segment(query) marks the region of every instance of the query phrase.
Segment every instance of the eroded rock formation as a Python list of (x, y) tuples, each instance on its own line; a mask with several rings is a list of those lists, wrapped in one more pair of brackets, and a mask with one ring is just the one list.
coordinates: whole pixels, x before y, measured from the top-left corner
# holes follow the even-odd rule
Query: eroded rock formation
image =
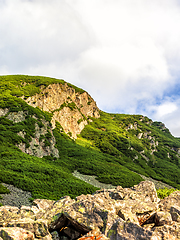
[(4, 239), (59, 239), (68, 240), (72, 239), (91, 240), (97, 239), (138, 240), (147, 240), (180, 239), (180, 191), (173, 192), (170, 196), (162, 200), (157, 197), (156, 190), (153, 183), (149, 181), (144, 181), (131, 188), (123, 188), (119, 186), (114, 189), (104, 190), (106, 189), (98, 190), (92, 195), (83, 195), (79, 196), (75, 199), (66, 196), (57, 201), (36, 199), (33, 203), (33, 207), (28, 207), (22, 206), (21, 208), (6, 206), (0, 207), (0, 237)]
[(34, 127), (33, 136), (28, 137), (27, 141), (26, 141), (28, 133), (27, 134), (27, 129), (22, 129), (21, 131), (17, 132), (17, 135), (21, 137), (22, 141), (16, 145), (19, 149), (25, 153), (36, 156), (41, 158), (44, 156), (50, 156), (59, 157), (59, 152), (57, 148), (55, 146), (56, 142), (55, 138), (53, 134), (52, 128), (49, 123), (49, 122), (44, 119), (44, 118), (39, 121), (36, 121), (37, 119), (35, 115), (31, 115), (28, 111), (23, 111), (11, 112), (10, 113), (8, 108), (4, 109), (0, 109), (0, 117), (4, 116), (5, 117), (14, 123), (20, 123), (26, 120), (27, 116), (35, 120), (35, 122), (33, 122)]
[(42, 89), (41, 93), (28, 98), (25, 101), (30, 105), (34, 107), (38, 107), (44, 111), (53, 112), (52, 123), (53, 129), (55, 126), (55, 121), (59, 122), (63, 128), (65, 132), (70, 134), (72, 138), (76, 138), (77, 136), (88, 122), (88, 117), (93, 117), (97, 118), (100, 117), (98, 108), (95, 101), (92, 98), (87, 92), (76, 92), (74, 88), (69, 86), (66, 82), (65, 84), (53, 84), (44, 89)]

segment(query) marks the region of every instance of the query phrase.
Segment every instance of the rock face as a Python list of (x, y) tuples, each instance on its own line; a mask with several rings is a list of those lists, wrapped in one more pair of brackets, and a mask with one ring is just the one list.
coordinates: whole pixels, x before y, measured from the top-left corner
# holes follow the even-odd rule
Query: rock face
[[(45, 121), (42, 120), (43, 126), (40, 128), (38, 124), (35, 124), (35, 132), (34, 137), (32, 137), (28, 147), (27, 148), (25, 143), (21, 143), (17, 145), (21, 151), (22, 151), (25, 153), (36, 156), (40, 158), (41, 158), (44, 156), (49, 156), (53, 155), (53, 156), (58, 158), (59, 157), (59, 153), (58, 149), (55, 148), (56, 141), (51, 128), (49, 127), (49, 123)], [(48, 134), (49, 135), (48, 140), (48, 144), (44, 141), (46, 141), (46, 137), (44, 137)], [(22, 130), (21, 132), (18, 133), (19, 136), (24, 137), (23, 134)]]
[(156, 191), (153, 183), (149, 181), (145, 181), (131, 188), (123, 188), (119, 186), (114, 189), (103, 190), (98, 190), (92, 195), (83, 195), (79, 196), (74, 200), (66, 196), (57, 201), (36, 199), (33, 203), (33, 207), (22, 206), (21, 208), (6, 206), (0, 207), (0, 237), (3, 239), (59, 239), (68, 240), (72, 239), (91, 240), (97, 239), (138, 240), (147, 240), (180, 239), (180, 192), (178, 191), (173, 193), (168, 197), (162, 200), (157, 197)]
[[(33, 123), (34, 125), (34, 132), (33, 137), (29, 138), (28, 141), (28, 147), (25, 141), (25, 140), (27, 133), (24, 129), (16, 133), (21, 137), (22, 141), (16, 145), (19, 149), (25, 153), (36, 156), (41, 158), (44, 156), (53, 156), (58, 158), (59, 156), (59, 152), (57, 148), (55, 147), (56, 141), (54, 136), (53, 135), (52, 127), (50, 126), (49, 122), (44, 119), (41, 119), (41, 122), (36, 121), (38, 122)], [(36, 116), (34, 115), (29, 115), (31, 114), (27, 111), (23, 111), (11, 112), (10, 113), (8, 108), (4, 109), (0, 109), (0, 117), (4, 116), (5, 117), (9, 120), (13, 122), (14, 124), (19, 123), (24, 123), (22, 122), (26, 120), (26, 117), (30, 117), (35, 120), (37, 120)]]
[(66, 133), (69, 133), (72, 138), (76, 138), (77, 136), (88, 122), (88, 117), (93, 117), (97, 118), (100, 117), (98, 108), (95, 101), (92, 98), (87, 92), (79, 93), (81, 92), (76, 92), (74, 88), (69, 86), (65, 83), (66, 84), (53, 84), (44, 89), (42, 89), (41, 93), (28, 98), (25, 101), (30, 105), (34, 107), (38, 107), (43, 110), (53, 113), (52, 122), (51, 122), (54, 128), (56, 121), (60, 123)]

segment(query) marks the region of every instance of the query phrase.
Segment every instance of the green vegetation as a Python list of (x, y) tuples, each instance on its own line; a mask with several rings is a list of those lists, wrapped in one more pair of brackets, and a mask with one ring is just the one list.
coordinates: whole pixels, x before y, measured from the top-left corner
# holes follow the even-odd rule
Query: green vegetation
[[(48, 85), (56, 83), (65, 84), (66, 82), (63, 80), (61, 80), (53, 78), (38, 76), (18, 75), (9, 75), (7, 76), (0, 76), (0, 94), (4, 95), (5, 96), (10, 95), (18, 97), (23, 96), (26, 98), (35, 95), (36, 93), (40, 93), (41, 88), (46, 88)], [(73, 88), (76, 92), (82, 93), (85, 91), (69, 83), (66, 84), (69, 85), (68, 86)]]
[(0, 185), (0, 192), (1, 194), (5, 194), (9, 193), (9, 191), (6, 187), (1, 184)]
[[(7, 188), (0, 183), (0, 194), (5, 194), (9, 193), (9, 192), (8, 188)], [(0, 198), (1, 199), (2, 199), (1, 195)], [(1, 202), (0, 205), (1, 206), (2, 206)]]
[(59, 111), (65, 107), (69, 107), (72, 111), (77, 108), (76, 104), (73, 102), (68, 103), (64, 102), (65, 103), (61, 104), (60, 108), (54, 110), (53, 112)]
[[(72, 133), (65, 134), (61, 125), (57, 122), (53, 134), (56, 139), (56, 147), (59, 151), (60, 158), (49, 156), (40, 158), (23, 153), (16, 145), (22, 143), (28, 148), (31, 140), (35, 135), (35, 126), (44, 127), (44, 121), (48, 122), (48, 131), (44, 134), (40, 135), (39, 140), (44, 142), (45, 146), (50, 146), (50, 141), (52, 136), (51, 123), (52, 113), (43, 112), (38, 108), (34, 108), (18, 97), (23, 96), (26, 98), (40, 92), (40, 89), (44, 88), (53, 83), (60, 83), (65, 84), (64, 80), (59, 80), (51, 78), (24, 76), (19, 75), (17, 76), (0, 76), (0, 108), (4, 109), (8, 108), (9, 112), (5, 115), (0, 117), (0, 182), (11, 184), (28, 191), (32, 193), (33, 198), (44, 198), (56, 200), (65, 195), (68, 195), (74, 198), (78, 195), (83, 194), (93, 193), (97, 188), (74, 177), (71, 173), (76, 170), (83, 174), (91, 175), (95, 175), (100, 182), (126, 187), (130, 187), (138, 183), (143, 180), (137, 173), (162, 181), (180, 190), (180, 157), (178, 153), (180, 146), (180, 139), (172, 136), (162, 123), (154, 122), (147, 118), (140, 115), (112, 114), (100, 112), (100, 119), (90, 118), (94, 120), (87, 125), (75, 141), (70, 138)], [(24, 119), (16, 123), (8, 119), (8, 114), (22, 111)], [(80, 111), (74, 103), (70, 101), (63, 103), (60, 108), (67, 106), (72, 110), (76, 108)], [(167, 189), (165, 193), (158, 189), (159, 197), (167, 196)], [(74, 88), (76, 92), (82, 93), (84, 91), (69, 84), (68, 85)], [(0, 194), (7, 190), (0, 184)], [(84, 117), (78, 120), (78, 124), (86, 118), (82, 115)]]
[(175, 191), (177, 191), (177, 190), (173, 188), (169, 189), (167, 188), (163, 188), (165, 189), (159, 189), (157, 190), (157, 194), (160, 199), (163, 199), (168, 196)]
[[(27, 122), (13, 123), (13, 122), (3, 117), (0, 118), (4, 130), (1, 134), (0, 155), (0, 166), (1, 168), (0, 181), (15, 185), (16, 186), (25, 190), (32, 192), (33, 198), (43, 198), (54, 199), (56, 200), (65, 195), (69, 195), (74, 197), (83, 193), (85, 194), (94, 192), (96, 188), (74, 177), (71, 173), (75, 170), (85, 174), (95, 175), (98, 176), (98, 180), (108, 183), (112, 183), (116, 185), (120, 185), (129, 187), (136, 184), (142, 180), (140, 176), (130, 171), (116, 162), (116, 158), (112, 156), (78, 145), (74, 141), (67, 137), (64, 133), (60, 133), (58, 129), (59, 125), (57, 123), (57, 127), (54, 131), (54, 136), (56, 137), (57, 147), (60, 153), (60, 158), (56, 158), (49, 156), (41, 158), (43, 159), (28, 155), (20, 151), (14, 144), (24, 140), (24, 139), (16, 134), (19, 130), (26, 130), (26, 124), (30, 124)], [(33, 122), (31, 127), (29, 130), (29, 136), (33, 135)], [(48, 139), (51, 135), (50, 131), (46, 136)]]
[[(180, 176), (180, 157), (174, 149), (180, 148), (180, 139), (172, 136), (166, 129), (162, 128), (162, 122), (159, 129), (159, 124), (153, 122), (149, 119), (140, 115), (114, 114), (109, 114), (101, 111), (101, 116), (99, 119), (95, 119), (85, 127), (81, 133), (81, 140), (86, 139), (89, 141), (91, 146), (97, 148), (102, 152), (115, 157), (117, 162), (130, 170), (166, 183), (176, 188), (180, 188), (180, 180), (178, 176)], [(141, 138), (137, 136), (142, 133)], [(81, 144), (78, 139), (78, 144)]]
[(84, 120), (81, 118), (76, 122), (79, 124)]
[(69, 107), (72, 111), (77, 108), (75, 103), (73, 102), (69, 103), (68, 102), (67, 107)]

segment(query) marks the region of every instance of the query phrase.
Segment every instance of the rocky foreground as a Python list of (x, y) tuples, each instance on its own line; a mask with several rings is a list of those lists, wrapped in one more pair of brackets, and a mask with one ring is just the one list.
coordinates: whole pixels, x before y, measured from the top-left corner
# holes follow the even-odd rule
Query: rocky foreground
[(170, 196), (162, 200), (158, 198), (154, 184), (149, 181), (145, 181), (131, 188), (123, 188), (119, 186), (114, 189), (102, 190), (98, 190), (92, 195), (83, 195), (79, 196), (74, 200), (66, 196), (57, 201), (38, 199), (34, 200), (33, 206), (23, 206), (19, 207), (6, 206), (0, 207), (0, 239), (11, 239), (28, 240), (39, 239), (46, 240), (55, 239), (68, 240), (72, 239), (89, 240), (99, 240), (103, 239), (122, 240), (149, 240), (171, 239), (173, 240), (180, 239), (180, 191), (173, 192)]

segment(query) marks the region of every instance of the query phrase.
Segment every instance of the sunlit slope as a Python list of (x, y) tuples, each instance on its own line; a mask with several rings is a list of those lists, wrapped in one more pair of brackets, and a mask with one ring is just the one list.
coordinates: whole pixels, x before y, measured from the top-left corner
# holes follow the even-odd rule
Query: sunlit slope
[(154, 122), (146, 117), (140, 115), (110, 114), (101, 112), (101, 116), (99, 119), (95, 119), (82, 131), (81, 136), (77, 142), (82, 145), (85, 144), (84, 138), (86, 141), (86, 147), (99, 149), (102, 152), (110, 155), (116, 158), (116, 161), (124, 166), (133, 171), (167, 183), (175, 187), (179, 187), (180, 181), (180, 139), (172, 136), (167, 128), (161, 122)]
[[(115, 157), (102, 152), (97, 149), (93, 149), (79, 145), (66, 134), (64, 133), (60, 124), (56, 123), (56, 128), (52, 131), (51, 120), (51, 112), (44, 112), (39, 109), (28, 105), (23, 99), (40, 91), (49, 84), (57, 83), (59, 80), (62, 84), (65, 81), (56, 79), (41, 77), (23, 76), (4, 76), (0, 77), (0, 107), (1, 111), (0, 120), (0, 166), (1, 170), (0, 177), (0, 181), (14, 185), (28, 191), (31, 191), (34, 198), (41, 198), (58, 199), (66, 194), (74, 197), (83, 193), (85, 194), (94, 192), (96, 188), (76, 178), (72, 174), (73, 170), (78, 170), (79, 172), (97, 176), (99, 180), (117, 185), (127, 186), (132, 186), (140, 182), (143, 179), (138, 175), (119, 163)], [(24, 144), (25, 147), (28, 147), (35, 136), (37, 126), (43, 128), (45, 121), (50, 133), (39, 136), (44, 140), (46, 147), (50, 144), (51, 131), (56, 140), (56, 147), (59, 152), (59, 157), (55, 157), (51, 155), (40, 158), (24, 153), (18, 148), (19, 144)], [(11, 120), (10, 116), (24, 116), (16, 121)], [(84, 91), (70, 84), (76, 91), (82, 92)]]

